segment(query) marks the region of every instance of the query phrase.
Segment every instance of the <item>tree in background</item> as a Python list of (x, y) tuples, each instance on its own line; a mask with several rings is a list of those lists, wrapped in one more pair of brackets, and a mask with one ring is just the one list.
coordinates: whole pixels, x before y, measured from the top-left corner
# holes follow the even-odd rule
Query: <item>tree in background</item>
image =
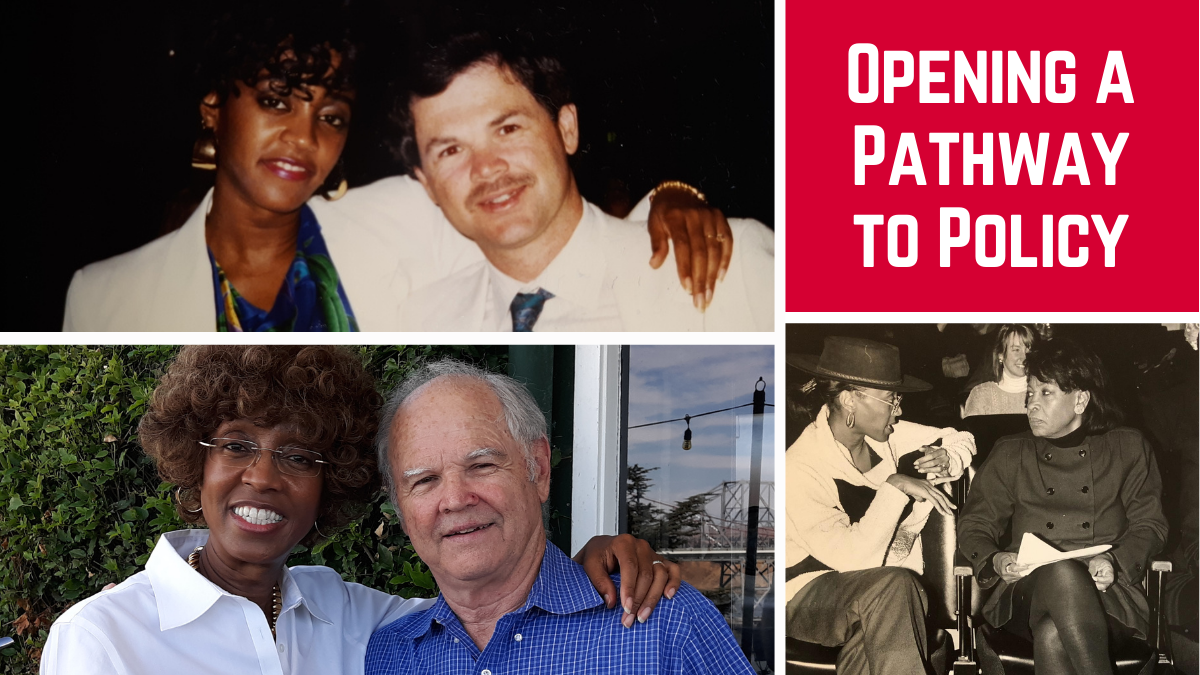
[(662, 526), (660, 521), (663, 511), (645, 498), (645, 494), (653, 485), (649, 478), (650, 472), (658, 469), (658, 467), (647, 468), (634, 463), (627, 470), (627, 493), (629, 497), (627, 508), (627, 532), (634, 536), (647, 540), (655, 549), (662, 548), (661, 535)]
[(666, 549), (694, 548), (699, 545), (698, 539), (706, 512), (706, 505), (713, 495), (707, 491), (687, 498), (678, 502), (667, 513), (662, 522), (662, 536)]

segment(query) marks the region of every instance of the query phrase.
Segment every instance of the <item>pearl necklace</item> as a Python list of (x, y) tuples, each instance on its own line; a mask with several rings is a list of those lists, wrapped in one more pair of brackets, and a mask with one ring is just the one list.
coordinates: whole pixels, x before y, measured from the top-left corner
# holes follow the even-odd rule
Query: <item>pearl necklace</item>
[[(276, 584), (273, 589), (272, 613), (269, 624), (272, 634), (274, 640), (276, 637), (276, 624), (281, 611), (282, 601), (280, 585)], [(204, 548), (204, 546), (198, 546), (189, 555), (187, 559), (188, 564), (195, 570), (199, 572), (198, 562), (200, 553)]]

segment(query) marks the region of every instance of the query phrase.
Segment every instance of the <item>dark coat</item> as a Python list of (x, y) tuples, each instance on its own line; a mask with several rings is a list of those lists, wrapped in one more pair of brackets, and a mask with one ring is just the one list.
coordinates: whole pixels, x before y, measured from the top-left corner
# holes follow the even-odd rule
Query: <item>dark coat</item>
[(1011, 616), (1011, 588), (991, 569), (991, 556), (1001, 550), (998, 543), (1011, 526), (1011, 541), (1004, 550), (1016, 552), (1025, 532), (1034, 532), (1064, 551), (1110, 543), (1117, 574), (1116, 583), (1100, 596), (1107, 612), (1126, 625), (1145, 634), (1149, 614), (1141, 584), (1149, 558), (1162, 549), (1168, 529), (1161, 507), (1161, 480), (1151, 447), (1138, 430), (1120, 428), (1087, 438), (1076, 448), (1059, 448), (1027, 432), (999, 440), (975, 478), (958, 525), (958, 549), (969, 560), (982, 587), (998, 586), (984, 606), (984, 617), (994, 626), (1002, 626)]

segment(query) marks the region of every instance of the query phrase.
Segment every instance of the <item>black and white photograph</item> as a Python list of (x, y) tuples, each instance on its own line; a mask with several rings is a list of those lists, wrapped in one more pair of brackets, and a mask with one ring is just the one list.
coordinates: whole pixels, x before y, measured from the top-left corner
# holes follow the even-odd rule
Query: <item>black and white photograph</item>
[(889, 673), (1119, 673), (1195, 672), (1197, 608), (1197, 331), (1195, 324), (787, 324), (787, 481), (786, 630), (788, 672)]

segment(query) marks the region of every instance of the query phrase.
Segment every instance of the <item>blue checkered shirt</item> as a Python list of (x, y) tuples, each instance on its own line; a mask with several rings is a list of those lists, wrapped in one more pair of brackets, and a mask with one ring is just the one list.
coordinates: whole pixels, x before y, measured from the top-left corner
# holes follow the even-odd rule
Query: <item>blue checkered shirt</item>
[(622, 609), (608, 609), (582, 569), (556, 547), (548, 542), (539, 574), (523, 607), (500, 618), (487, 646), (480, 652), (442, 596), (430, 609), (407, 616), (375, 632), (366, 651), (365, 675), (453, 674), (514, 675), (553, 673), (709, 673), (753, 675), (753, 670), (741, 652), (726, 621), (710, 601), (685, 582), (673, 599), (661, 599), (647, 623), (626, 630), (621, 624)]

